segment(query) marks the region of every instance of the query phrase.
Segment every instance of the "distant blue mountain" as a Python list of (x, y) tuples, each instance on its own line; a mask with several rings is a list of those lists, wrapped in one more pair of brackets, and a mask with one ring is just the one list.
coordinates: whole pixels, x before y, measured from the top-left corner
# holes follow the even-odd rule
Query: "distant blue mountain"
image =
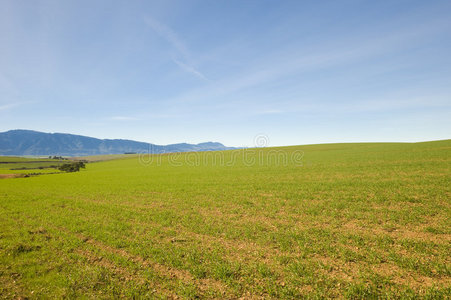
[(58, 133), (47, 133), (29, 130), (12, 130), (0, 133), (0, 155), (47, 155), (70, 156), (102, 155), (107, 154), (138, 153), (164, 153), (179, 152), (202, 151), (213, 151), (235, 149), (216, 142), (209, 142), (197, 144), (189, 144), (185, 143), (166, 145), (156, 145), (148, 143), (129, 140), (117, 139), (100, 139), (78, 135)]

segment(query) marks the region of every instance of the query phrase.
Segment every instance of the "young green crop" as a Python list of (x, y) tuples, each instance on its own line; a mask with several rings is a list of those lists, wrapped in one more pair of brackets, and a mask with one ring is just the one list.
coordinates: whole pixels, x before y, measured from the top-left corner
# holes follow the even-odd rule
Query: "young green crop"
[(0, 180), (0, 294), (6, 298), (78, 297), (99, 298), (126, 297), (175, 298), (256, 298), (342, 297), (347, 298), (447, 298), (451, 292), (451, 206), (451, 140), (425, 143), (377, 143), (316, 145), (276, 148), (243, 149), (230, 151), (157, 155), (139, 155), (89, 164), (79, 172)]

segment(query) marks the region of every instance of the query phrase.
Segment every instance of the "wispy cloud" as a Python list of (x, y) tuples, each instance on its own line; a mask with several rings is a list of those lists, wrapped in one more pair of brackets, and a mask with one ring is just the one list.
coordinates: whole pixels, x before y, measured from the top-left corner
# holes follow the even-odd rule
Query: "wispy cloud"
[(5, 111), (16, 107), (25, 105), (30, 104), (37, 103), (37, 101), (18, 101), (18, 102), (2, 104), (0, 102), (0, 111)]
[(146, 24), (152, 28), (157, 34), (163, 38), (173, 46), (185, 59), (189, 59), (189, 53), (185, 45), (184, 44), (175, 32), (169, 27), (162, 23), (161, 23), (154, 19), (147, 16), (144, 20)]
[(340, 102), (330, 103), (324, 103), (320, 100), (304, 104), (304, 103), (283, 105), (282, 103), (278, 103), (279, 109), (274, 109), (258, 110), (253, 113), (255, 115), (269, 115), (291, 113), (297, 114), (300, 113), (309, 113), (316, 114), (320, 113), (341, 114), (352, 114), (373, 113), (392, 112), (397, 110), (420, 109), (447, 109), (451, 108), (450, 97), (446, 95), (432, 94), (413, 96), (398, 94), (386, 94), (378, 98), (366, 98), (344, 103)]
[(175, 63), (181, 68), (187, 72), (192, 74), (204, 80), (208, 81), (208, 79), (200, 72), (196, 69), (191, 66), (180, 61), (176, 59), (173, 59), (174, 64)]
[[(449, 95), (443, 95), (430, 93), (426, 95), (411, 96), (405, 95), (386, 95), (385, 97), (377, 99), (370, 99), (353, 103), (349, 103), (340, 107), (344, 112), (354, 113), (371, 112), (376, 112), (400, 110), (413, 109), (447, 108), (451, 108)], [(337, 106), (336, 111), (341, 109)]]
[(421, 29), (413, 31), (409, 27), (388, 33), (384, 32), (375, 36), (365, 37), (359, 36), (348, 39), (345, 44), (340, 38), (328, 40), (314, 49), (296, 49), (290, 52), (283, 49), (278, 53), (273, 53), (269, 56), (255, 61), (239, 73), (230, 74), (222, 79), (206, 86), (191, 90), (169, 100), (176, 102), (196, 102), (209, 101), (212, 97), (216, 98), (238, 93), (243, 90), (256, 87), (298, 74), (307, 74), (311, 72), (322, 71), (326, 69), (337, 68), (344, 65), (351, 65), (385, 55), (400, 52), (412, 45), (422, 41), (428, 37), (431, 33), (442, 30), (450, 22), (441, 20), (437, 20), (424, 25)]
[(8, 104), (0, 105), (0, 111), (5, 111), (9, 109), (13, 108), (20, 105), (20, 103), (10, 103)]
[(144, 20), (145, 23), (161, 37), (167, 41), (181, 56), (183, 58), (183, 62), (176, 59), (172, 59), (175, 64), (185, 71), (196, 76), (197, 77), (202, 79), (207, 80), (206, 76), (200, 72), (197, 68), (194, 67), (191, 61), (191, 55), (184, 43), (179, 37), (176, 32), (166, 25), (150, 17), (146, 17)]
[(284, 112), (284, 111), (277, 109), (265, 109), (267, 110), (263, 110), (255, 111), (254, 115), (274, 115), (283, 114)]
[(112, 116), (114, 117), (110, 117), (107, 119), (114, 121), (135, 121), (139, 120), (138, 118), (125, 116)]

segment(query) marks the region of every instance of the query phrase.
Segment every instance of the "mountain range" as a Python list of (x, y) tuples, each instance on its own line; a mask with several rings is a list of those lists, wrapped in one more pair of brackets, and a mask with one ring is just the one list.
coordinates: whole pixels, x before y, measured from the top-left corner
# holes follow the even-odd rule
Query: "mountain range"
[(9, 131), (0, 133), (0, 155), (14, 155), (21, 156), (25, 155), (42, 156), (52, 155), (65, 156), (76, 156), (99, 155), (112, 154), (135, 153), (167, 153), (178, 152), (230, 150), (235, 148), (225, 146), (217, 142), (209, 142), (197, 144), (193, 144), (183, 143), (167, 145), (157, 145), (149, 143), (122, 139), (100, 139), (79, 135), (60, 133), (47, 133), (29, 130), (11, 130)]

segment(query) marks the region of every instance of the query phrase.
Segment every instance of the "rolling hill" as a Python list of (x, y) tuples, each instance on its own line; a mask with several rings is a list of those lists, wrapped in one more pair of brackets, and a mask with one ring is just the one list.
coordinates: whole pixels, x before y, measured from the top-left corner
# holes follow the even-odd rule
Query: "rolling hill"
[[(80, 172), (44, 174), (35, 176), (11, 178), (10, 164), (4, 163), (4, 179), (0, 179), (0, 291), (2, 299), (80, 298), (95, 299), (448, 299), (451, 294), (451, 201), (451, 140), (420, 143), (347, 143), (266, 148), (160, 155), (122, 158), (88, 164)], [(1, 160), (12, 162), (10, 157)]]

